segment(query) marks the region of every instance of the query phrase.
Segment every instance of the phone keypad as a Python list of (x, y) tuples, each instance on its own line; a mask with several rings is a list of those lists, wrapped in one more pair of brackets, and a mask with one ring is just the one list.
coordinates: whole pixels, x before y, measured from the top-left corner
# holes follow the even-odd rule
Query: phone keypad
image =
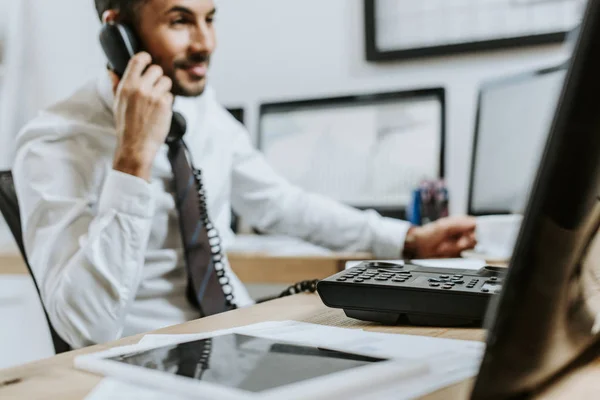
[(498, 293), (500, 290), (495, 290), (484, 287), (486, 282), (497, 285), (501, 285), (501, 279), (497, 277), (481, 278), (460, 274), (434, 274), (419, 272), (414, 273), (409, 270), (405, 270), (401, 267), (396, 267), (381, 266), (368, 268), (362, 267), (356, 267), (345, 271), (335, 279), (338, 282), (381, 285), (390, 285), (392, 286), (406, 284), (411, 287), (429, 288), (437, 290), (452, 291), (460, 290), (465, 291), (474, 291), (482, 293)]
[(360, 268), (358, 269), (352, 269), (347, 271), (342, 276), (337, 278), (336, 280), (342, 282), (350, 280), (357, 283), (368, 282), (386, 282), (403, 283), (414, 277), (409, 271), (390, 272), (389, 270), (380, 270)]

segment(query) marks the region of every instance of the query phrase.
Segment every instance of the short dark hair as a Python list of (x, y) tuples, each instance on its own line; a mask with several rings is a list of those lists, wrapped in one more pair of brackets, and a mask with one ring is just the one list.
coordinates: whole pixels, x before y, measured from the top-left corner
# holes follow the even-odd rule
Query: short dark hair
[(131, 20), (135, 15), (136, 8), (146, 0), (95, 0), (95, 4), (96, 10), (101, 21), (102, 20), (102, 16), (105, 11), (113, 9), (117, 10), (121, 13), (123, 18), (127, 20)]

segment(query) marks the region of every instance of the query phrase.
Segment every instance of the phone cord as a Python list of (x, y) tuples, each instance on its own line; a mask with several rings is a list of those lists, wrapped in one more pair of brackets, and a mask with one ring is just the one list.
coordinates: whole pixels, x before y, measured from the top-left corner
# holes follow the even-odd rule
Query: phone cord
[(216, 274), (225, 296), (226, 304), (229, 309), (237, 309), (237, 306), (234, 302), (234, 290), (230, 280), (225, 271), (225, 259), (222, 252), (222, 245), (220, 236), (216, 227), (212, 223), (208, 214), (206, 200), (206, 191), (202, 179), (202, 172), (198, 169), (194, 168), (192, 169), (196, 182), (199, 195), (199, 204), (202, 221), (206, 228), (211, 249), (211, 255)]
[[(203, 184), (202, 173), (200, 169), (195, 168), (191, 157), (191, 153), (184, 142), (184, 148), (187, 152), (188, 158), (192, 166), (192, 170), (196, 183), (199, 195), (199, 203), (201, 217), (207, 231), (211, 248), (211, 253), (213, 264), (221, 286), (224, 293), (228, 308), (237, 310), (237, 306), (234, 301), (234, 290), (229, 277), (226, 274), (224, 261), (224, 257), (222, 253), (221, 239), (217, 229), (209, 219), (206, 201), (207, 197), (205, 188)], [(312, 293), (316, 292), (318, 280), (306, 280), (294, 284), (290, 286), (278, 295), (259, 299), (256, 303), (260, 303), (297, 294), (303, 292)]]
[(196, 366), (196, 370), (194, 375), (194, 379), (201, 380), (205, 372), (210, 369), (210, 359), (212, 351), (212, 338), (203, 339), (203, 344), (202, 353), (198, 361)]
[(279, 294), (279, 295), (262, 298), (256, 301), (258, 303), (262, 303), (268, 301), (293, 295), (306, 292), (307, 293), (312, 293), (316, 292), (317, 288), (317, 284), (320, 280), (305, 280), (290, 286)]
[(225, 271), (225, 257), (223, 256), (221, 239), (218, 231), (209, 218), (207, 206), (207, 197), (202, 178), (202, 171), (194, 166), (192, 156), (186, 144), (182, 141), (185, 150), (192, 170), (199, 196), (199, 204), (201, 219), (206, 229), (209, 240), (212, 262), (214, 268), (225, 297), (227, 308), (231, 310), (238, 308), (234, 301), (234, 290), (230, 280)]

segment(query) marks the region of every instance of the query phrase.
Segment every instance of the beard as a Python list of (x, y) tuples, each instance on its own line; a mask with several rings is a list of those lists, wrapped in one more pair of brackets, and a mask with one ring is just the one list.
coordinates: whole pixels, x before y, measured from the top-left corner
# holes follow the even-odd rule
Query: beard
[(173, 83), (171, 92), (176, 96), (191, 97), (196, 97), (201, 95), (205, 91), (207, 78), (204, 76), (198, 79), (181, 79), (177, 77), (177, 72), (180, 71), (184, 74), (188, 74), (184, 71), (191, 66), (203, 63), (210, 65), (210, 54), (198, 53), (185, 58), (186, 59), (175, 60), (173, 64), (173, 69), (169, 76)]

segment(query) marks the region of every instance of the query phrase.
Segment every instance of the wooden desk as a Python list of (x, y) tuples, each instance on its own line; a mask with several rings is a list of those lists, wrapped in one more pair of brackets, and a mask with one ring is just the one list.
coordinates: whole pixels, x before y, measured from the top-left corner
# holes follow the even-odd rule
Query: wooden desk
[[(293, 320), (349, 328), (361, 328), (371, 331), (410, 334), (452, 339), (483, 340), (484, 330), (474, 329), (424, 328), (420, 327), (386, 327), (349, 319), (344, 316), (342, 311), (326, 308), (316, 295), (302, 294), (219, 315), (156, 331), (155, 333), (179, 334), (204, 332), (240, 326), (271, 320)], [(108, 344), (95, 346), (59, 355), (51, 358), (15, 368), (0, 371), (0, 399), (52, 399), (79, 400), (85, 398), (102, 377), (74, 369), (72, 365), (76, 355), (104, 350), (111, 347), (137, 343), (143, 335), (137, 335)], [(596, 398), (600, 392), (600, 360), (590, 364), (566, 376), (541, 394), (537, 398), (554, 400), (559, 399)], [(423, 398), (427, 400), (467, 399), (471, 388), (472, 379), (444, 389)]]
[(28, 274), (28, 271), (24, 262), (20, 254), (18, 253), (0, 253), (0, 275), (17, 275)]
[[(303, 294), (274, 301), (191, 322), (181, 325), (160, 330), (156, 332), (174, 334), (203, 332), (246, 325), (269, 320), (294, 320), (334, 326), (341, 326), (351, 328), (364, 328), (370, 330), (384, 332), (393, 332), (440, 337), (445, 338), (479, 340), (483, 338), (483, 331), (476, 329), (451, 329), (404, 327), (383, 327), (346, 318), (340, 310), (329, 309), (324, 306), (317, 295)], [(100, 382), (102, 377), (76, 370), (72, 366), (75, 355), (98, 351), (120, 345), (137, 343), (143, 335), (137, 335), (105, 345), (100, 345), (67, 353), (34, 363), (6, 370), (0, 371), (0, 399), (52, 399), (79, 400), (85, 398), (96, 384)], [(444, 399), (458, 396), (462, 393), (467, 393), (468, 385), (458, 385), (440, 392)]]
[[(228, 258), (234, 271), (243, 282), (249, 284), (256, 283), (289, 285), (304, 280), (323, 279), (343, 270), (347, 261), (371, 259), (373, 257), (368, 253), (336, 253), (324, 256), (275, 256), (259, 253), (229, 253)], [(19, 253), (0, 253), (0, 275), (29, 274), (24, 261)]]
[(275, 256), (259, 253), (227, 253), (232, 269), (241, 281), (247, 284), (278, 284), (289, 285), (304, 280), (323, 279), (343, 270), (347, 261), (362, 260), (373, 258), (369, 253), (335, 253), (331, 255), (315, 256)]

